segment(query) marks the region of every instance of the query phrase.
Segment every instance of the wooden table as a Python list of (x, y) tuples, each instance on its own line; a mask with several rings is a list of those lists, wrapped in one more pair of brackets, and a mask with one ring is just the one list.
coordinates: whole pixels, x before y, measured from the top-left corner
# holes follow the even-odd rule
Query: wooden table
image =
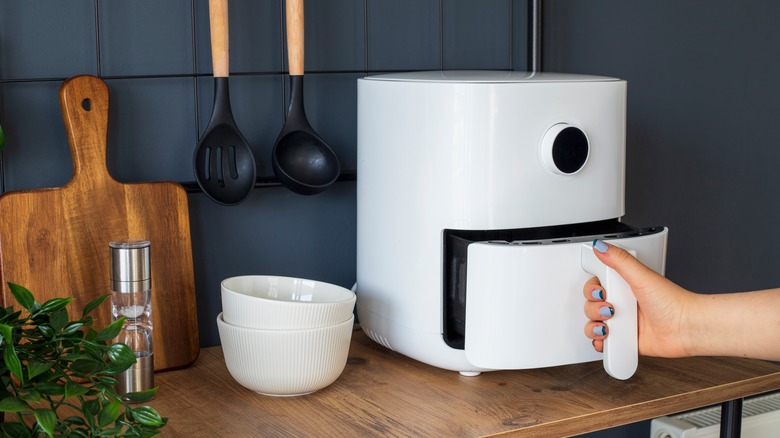
[(165, 436), (200, 437), (338, 436), (343, 437), (397, 436), (402, 437), (466, 437), (504, 434), (513, 436), (560, 437), (579, 434), (644, 420), (780, 389), (780, 366), (761, 361), (733, 358), (641, 359), (637, 374), (628, 381), (617, 381), (607, 376), (599, 362), (542, 369), (489, 372), (476, 377), (466, 377), (412, 360), (375, 343), (358, 330), (353, 335), (348, 362), (342, 375), (333, 385), (312, 394), (298, 397), (272, 397), (259, 395), (242, 387), (231, 378), (224, 364), (221, 347), (202, 348), (199, 359), (189, 368), (156, 374), (159, 393), (150, 404), (170, 420), (164, 431)]

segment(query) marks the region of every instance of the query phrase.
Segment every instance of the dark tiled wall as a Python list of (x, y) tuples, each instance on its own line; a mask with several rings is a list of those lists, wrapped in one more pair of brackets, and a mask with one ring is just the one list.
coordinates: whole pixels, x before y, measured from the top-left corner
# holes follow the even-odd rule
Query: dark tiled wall
[(598, 0), (587, 2), (546, 2), (546, 66), (552, 70), (611, 75), (628, 80), (626, 221), (643, 225), (662, 224), (670, 227), (667, 277), (697, 292), (715, 293), (780, 287), (777, 249), (780, 242), (780, 186), (776, 178), (780, 152), (776, 127), (780, 109), (780, 25), (780, 3), (752, 0), (736, 3), (725, 0), (677, 2), (673, 11), (655, 2), (630, 3), (618, 0)]
[[(7, 147), (2, 153), (3, 191), (63, 186), (72, 175), (70, 154), (59, 109), (58, 88), (64, 79), (79, 74), (99, 75), (108, 83), (111, 97), (107, 166), (112, 175), (121, 182), (173, 180), (187, 184), (193, 182), (192, 155), (201, 132), (205, 129), (212, 109), (212, 87), (207, 0), (70, 0), (0, 1), (0, 121), (7, 135)], [(375, 72), (441, 69), (525, 69), (527, 3), (523, 0), (306, 0), (306, 108), (311, 124), (339, 155), (344, 171), (356, 171), (356, 79)], [(351, 287), (355, 278), (355, 182), (342, 182), (314, 197), (298, 196), (281, 187), (259, 188), (240, 206), (222, 207), (193, 191), (189, 199), (202, 345), (218, 344), (214, 320), (221, 308), (218, 283), (228, 276), (251, 273), (305, 276)], [(231, 101), (238, 125), (253, 147), (260, 177), (271, 177), (270, 151), (283, 122), (287, 98), (283, 0), (231, 0), (229, 6), (230, 33)]]

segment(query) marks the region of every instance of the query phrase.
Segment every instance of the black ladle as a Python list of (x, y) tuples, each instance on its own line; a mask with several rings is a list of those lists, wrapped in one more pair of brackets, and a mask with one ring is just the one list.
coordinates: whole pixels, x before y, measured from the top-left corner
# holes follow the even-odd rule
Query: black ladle
[(304, 27), (303, 0), (286, 0), (286, 11), (287, 37), (291, 96), (285, 123), (275, 143), (272, 154), (272, 167), (278, 179), (289, 189), (299, 194), (310, 195), (320, 193), (336, 181), (340, 172), (340, 164), (337, 156), (312, 128), (306, 117), (303, 99)]
[(235, 205), (244, 201), (254, 187), (256, 180), (256, 165), (254, 156), (250, 146), (236, 125), (230, 105), (228, 79), (229, 73), (228, 9), (227, 0), (209, 0), (209, 11), (211, 31), (211, 43), (215, 88), (213, 112), (208, 126), (195, 150), (193, 163), (196, 180), (204, 193), (217, 203), (225, 205)]

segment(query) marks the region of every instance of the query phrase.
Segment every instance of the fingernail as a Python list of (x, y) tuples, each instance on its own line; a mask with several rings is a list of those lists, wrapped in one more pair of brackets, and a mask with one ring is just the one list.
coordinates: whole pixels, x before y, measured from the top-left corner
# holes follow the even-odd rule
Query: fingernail
[(592, 297), (596, 300), (603, 300), (604, 298), (604, 294), (603, 290), (599, 289), (596, 289), (592, 291)]
[(599, 309), (599, 315), (603, 317), (608, 317), (614, 315), (614, 310), (612, 307), (608, 306), (604, 306)]
[(595, 326), (593, 329), (593, 333), (597, 336), (605, 336), (606, 334), (606, 330), (605, 326)]
[(598, 239), (597, 239), (593, 241), (593, 246), (598, 252), (603, 253), (607, 252), (608, 248), (608, 245), (604, 242)]

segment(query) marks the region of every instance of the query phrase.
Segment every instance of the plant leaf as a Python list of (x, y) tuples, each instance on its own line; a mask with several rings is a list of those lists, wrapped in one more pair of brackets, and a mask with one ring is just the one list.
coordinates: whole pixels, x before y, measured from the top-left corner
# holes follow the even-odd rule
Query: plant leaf
[(123, 343), (115, 343), (108, 346), (107, 352), (109, 359), (113, 362), (120, 362), (124, 361), (128, 362), (135, 363), (136, 359), (134, 354), (130, 347)]
[(65, 383), (65, 389), (64, 387), (65, 393), (64, 398), (68, 398), (73, 396), (77, 396), (86, 394), (89, 392), (89, 388), (78, 384), (79, 383), (71, 382), (73, 381), (69, 381)]
[[(107, 346), (91, 342), (86, 338), (81, 344), (85, 353), (90, 357), (97, 359), (103, 359), (105, 355), (105, 351), (107, 350)], [(95, 333), (94, 330), (90, 330), (91, 333)]]
[(25, 402), (21, 400), (14, 397), (8, 397), (0, 400), (0, 412), (20, 412), (25, 411), (30, 409), (30, 406)]
[(64, 390), (63, 386), (55, 383), (49, 382), (38, 382), (36, 385), (36, 389), (42, 393), (47, 395), (54, 396), (64, 395)]
[(51, 369), (51, 363), (34, 361), (30, 360), (27, 365), (28, 377), (30, 380), (39, 375), (43, 374)]
[(103, 329), (98, 332), (96, 339), (99, 340), (110, 340), (116, 338), (119, 333), (124, 325), (125, 319), (123, 316), (107, 326)]
[(101, 409), (98, 415), (98, 424), (101, 428), (106, 426), (114, 422), (119, 417), (121, 404), (117, 399), (113, 400)]
[(98, 381), (102, 384), (108, 386), (114, 386), (117, 384), (117, 380), (114, 378), (105, 375), (102, 375), (98, 376)]
[(96, 399), (90, 399), (83, 402), (81, 409), (85, 420), (87, 424), (90, 428), (95, 428), (95, 416), (100, 409), (100, 402)]
[(3, 349), (3, 356), (4, 362), (9, 371), (15, 375), (20, 381), (24, 382), (24, 375), (23, 375), (21, 363), (12, 344), (6, 344)]
[(123, 372), (132, 366), (136, 361), (135, 353), (126, 345), (122, 343), (116, 343), (109, 346), (107, 353), (110, 361), (110, 366), (104, 371), (108, 374), (115, 374)]
[(55, 331), (54, 330), (51, 326), (45, 325), (40, 325), (39, 324), (38, 329), (42, 335), (46, 338), (50, 339), (55, 335)]
[(69, 321), (69, 317), (66, 309), (62, 308), (52, 312), (50, 319), (50, 324), (55, 330), (59, 330), (66, 326)]
[[(86, 333), (84, 339), (91, 342), (96, 342), (97, 333), (94, 329), (90, 328), (89, 328)], [(92, 324), (90, 323), (91, 324), (86, 324), (88, 325)]]
[[(105, 429), (94, 435), (94, 436), (105, 437), (114, 437), (119, 436), (122, 431), (122, 426)], [(127, 437), (133, 437), (138, 435), (128, 434), (123, 434), (120, 436)]]
[(54, 429), (56, 425), (57, 419), (56, 413), (52, 410), (48, 409), (34, 409), (34, 415), (40, 426), (47, 435), (51, 437), (54, 433)]
[(16, 310), (12, 307), (7, 307), (3, 309), (4, 315), (0, 319), (4, 322), (12, 324), (16, 324), (21, 314), (21, 310)]
[(92, 359), (86, 358), (76, 360), (71, 364), (70, 368), (72, 372), (79, 374), (83, 377), (97, 372), (101, 370), (104, 365), (100, 362)]
[(131, 409), (132, 415), (138, 422), (146, 426), (152, 426), (152, 427), (165, 425), (165, 423), (163, 419), (155, 409), (149, 406), (142, 406), (135, 408)]
[(41, 395), (37, 390), (33, 389), (30, 389), (26, 394), (22, 394), (19, 398), (26, 402), (36, 403), (40, 401), (41, 397)]
[(86, 316), (87, 315), (102, 304), (110, 295), (106, 294), (92, 301), (85, 306), (83, 310), (82, 317)]
[[(64, 434), (74, 437), (105, 436), (150, 437), (157, 434), (169, 419), (160, 416), (155, 409), (145, 406), (131, 408), (126, 400), (132, 403), (145, 403), (155, 396), (157, 388), (128, 394), (126, 399), (119, 397), (112, 388), (116, 383), (115, 375), (130, 368), (137, 360), (133, 351), (126, 344), (115, 341), (126, 323), (125, 318), (118, 319), (101, 330), (92, 328), (96, 319), (90, 315), (111, 296), (106, 294), (85, 305), (81, 319), (71, 321), (67, 309), (73, 298), (54, 298), (39, 304), (31, 292), (24, 287), (13, 283), (7, 283), (20, 311), (11, 306), (0, 309), (0, 412), (16, 413), (24, 421), (0, 423), (0, 436), (29, 437), (58, 437)], [(64, 407), (82, 415), (66, 418), (57, 408)], [(30, 315), (21, 316), (26, 309)], [(14, 420), (9, 413), (6, 420)]]
[(49, 300), (42, 304), (42, 305), (38, 312), (41, 313), (49, 313), (66, 307), (72, 300), (72, 298), (54, 298)]
[(98, 413), (100, 409), (100, 405), (99, 400), (95, 399), (91, 399), (84, 402), (82, 406), (82, 411), (86, 414), (90, 414), (88, 415), (93, 416)]
[(83, 418), (76, 416), (73, 416), (69, 417), (64, 420), (63, 421), (70, 424), (82, 425), (86, 425), (86, 423)]
[(27, 310), (32, 312), (35, 302), (34, 298), (30, 291), (22, 286), (9, 282), (8, 285), (11, 292), (18, 303)]
[(0, 324), (0, 334), (5, 342), (9, 344), (13, 344), (13, 327), (10, 326), (6, 324)]
[(127, 393), (124, 397), (131, 403), (143, 403), (151, 400), (155, 395), (159, 387), (157, 387), (151, 389), (143, 391), (133, 392)]
[(82, 326), (83, 328), (83, 323), (79, 322), (73, 322), (66, 325), (66, 326), (63, 330), (63, 334), (65, 335), (69, 335), (74, 333), (78, 331)]
[(4, 432), (4, 436), (24, 438), (33, 437), (29, 430), (24, 424), (17, 422), (9, 422), (5, 423), (1, 423), (2, 431)]

